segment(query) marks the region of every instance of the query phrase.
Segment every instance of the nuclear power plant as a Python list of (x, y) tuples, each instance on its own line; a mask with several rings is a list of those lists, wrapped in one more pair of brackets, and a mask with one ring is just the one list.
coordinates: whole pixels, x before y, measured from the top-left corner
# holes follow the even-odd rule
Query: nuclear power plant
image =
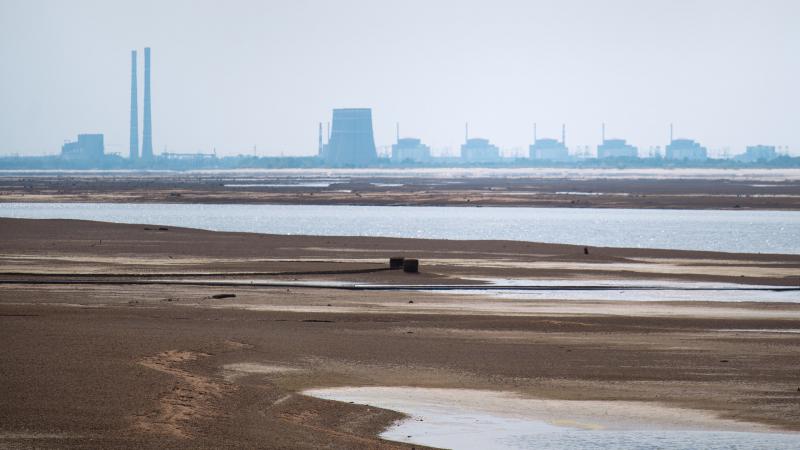
[[(400, 138), (398, 123), (397, 138), (388, 159), (379, 160), (373, 133), (372, 112), (370, 108), (339, 108), (332, 111), (332, 126), (329, 121), (324, 136), (322, 123), (319, 124), (318, 149), (317, 160), (327, 166), (336, 167), (357, 167), (374, 165), (381, 162), (426, 164), (444, 160), (455, 162), (447, 158), (441, 159), (431, 155), (431, 149), (418, 138)], [(129, 160), (154, 161), (153, 146), (151, 102), (151, 48), (144, 47), (144, 64), (142, 132), (140, 150), (138, 97), (137, 50), (131, 50), (130, 124)], [(570, 161), (578, 157), (570, 155), (566, 142), (566, 128), (563, 124), (561, 139), (538, 138), (534, 123), (534, 142), (529, 147), (528, 158), (532, 160), (560, 162)], [(465, 163), (499, 163), (503, 161), (499, 148), (487, 139), (469, 137), (468, 123), (465, 127), (465, 140), (461, 148), (460, 160)], [(666, 160), (707, 160), (707, 150), (696, 142), (688, 139), (673, 139), (670, 125), (670, 143), (666, 147)], [(597, 148), (597, 158), (638, 158), (637, 148), (629, 144), (623, 139), (606, 139), (604, 123), (602, 129), (602, 142)], [(85, 136), (84, 140), (66, 145), (61, 155), (91, 155), (96, 157), (98, 146), (95, 140), (90, 146)], [(748, 149), (748, 153), (738, 160), (773, 160), (776, 154)]]
[[(535, 122), (533, 126), (533, 142), (524, 156), (515, 148), (505, 156), (499, 147), (488, 139), (469, 137), (469, 123), (465, 127), (464, 143), (460, 147), (460, 155), (454, 155), (451, 147), (439, 147), (436, 151), (416, 137), (401, 138), (398, 122), (395, 143), (381, 148), (381, 157), (375, 143), (371, 108), (341, 108), (332, 110), (332, 124), (328, 121), (323, 134), (323, 122), (318, 127), (318, 150), (316, 155), (275, 157), (257, 155), (253, 145), (253, 153), (217, 157), (216, 149), (211, 152), (196, 151), (167, 153), (166, 148), (157, 158), (153, 152), (151, 85), (151, 49), (145, 46), (143, 69), (143, 106), (140, 128), (138, 70), (138, 51), (131, 50), (129, 151), (127, 160), (119, 153), (115, 140), (106, 141), (101, 133), (80, 133), (76, 141), (65, 142), (56, 161), (45, 160), (33, 163), (34, 157), (7, 157), (15, 167), (59, 168), (121, 168), (146, 169), (160, 167), (178, 170), (203, 168), (280, 167), (312, 168), (317, 167), (370, 167), (396, 165), (419, 165), (435, 167), (454, 167), (465, 165), (541, 166), (547, 163), (593, 165), (606, 168), (610, 164), (636, 164), (640, 167), (719, 165), (721, 160), (727, 159), (736, 164), (755, 164), (770, 163), (770, 167), (793, 167), (800, 164), (800, 158), (789, 155), (789, 148), (770, 145), (748, 146), (745, 152), (732, 158), (725, 152), (723, 157), (710, 158), (708, 149), (695, 140), (673, 137), (673, 127), (670, 123), (669, 141), (662, 158), (657, 146), (646, 158), (639, 157), (637, 147), (621, 139), (606, 139), (604, 122), (602, 126), (602, 140), (595, 156), (589, 152), (589, 146), (576, 146), (572, 154), (566, 144), (566, 126), (562, 125), (561, 139), (538, 138)], [(27, 163), (18, 160), (32, 160)]]
[(327, 144), (322, 145), (322, 156), (325, 162), (332, 166), (360, 166), (373, 164), (377, 162), (377, 154), (373, 134), (372, 118), (371, 109), (367, 108), (351, 108), (347, 109), (334, 109), (332, 127)]
[[(151, 106), (150, 67), (150, 47), (144, 48), (144, 99), (143, 130), (141, 154), (141, 159), (146, 160), (152, 160), (153, 156), (152, 137)], [(135, 49), (131, 53), (131, 97), (130, 120), (130, 139), (129, 160), (135, 160), (139, 158), (138, 111), (137, 59), (137, 53)]]

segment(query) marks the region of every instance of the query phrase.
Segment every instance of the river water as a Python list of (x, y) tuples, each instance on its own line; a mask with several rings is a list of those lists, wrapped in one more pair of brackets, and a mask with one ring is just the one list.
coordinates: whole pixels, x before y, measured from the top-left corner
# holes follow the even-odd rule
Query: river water
[(800, 254), (800, 211), (668, 210), (644, 209), (462, 207), (354, 206), (344, 205), (164, 204), (87, 203), (0, 203), (0, 217), (80, 219), (124, 223), (140, 223), (214, 230), (296, 235), (363, 236), (475, 240), (507, 240), (599, 246), (760, 253)]

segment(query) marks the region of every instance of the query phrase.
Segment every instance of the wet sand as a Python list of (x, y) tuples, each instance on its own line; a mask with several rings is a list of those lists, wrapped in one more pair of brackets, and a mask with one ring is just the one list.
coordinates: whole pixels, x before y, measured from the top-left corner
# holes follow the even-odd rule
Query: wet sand
[[(359, 291), (305, 287), (227, 287), (192, 285), (124, 284), (125, 280), (189, 279), (357, 282), (391, 284), (479, 284), (478, 278), (707, 282), (796, 287), (800, 270), (800, 256), (594, 248), (585, 256), (583, 247), (498, 241), (438, 241), (373, 238), (276, 236), (102, 223), (77, 221), (0, 219), (0, 399), (0, 447), (243, 447), (342, 448), (411, 447), (379, 439), (378, 435), (403, 415), (388, 410), (303, 396), (302, 390), (346, 386), (396, 386), (493, 390), (532, 399), (646, 402), (703, 412), (721, 420), (743, 422), (742, 429), (765, 428), (800, 432), (800, 380), (797, 375), (800, 334), (787, 331), (800, 329), (800, 305), (793, 303), (661, 301), (640, 302), (628, 296), (607, 300), (502, 299), (490, 295), (409, 291)], [(422, 259), (420, 274), (385, 270), (387, 258), (398, 254)], [(99, 285), (72, 284), (78, 279), (105, 281)], [(212, 298), (228, 292), (236, 297)]]
[(646, 169), (614, 170), (551, 169), (506, 171), (504, 176), (487, 169), (471, 171), (454, 169), (451, 173), (447, 171), (421, 171), (413, 176), (403, 175), (404, 171), (370, 171), (346, 170), (230, 172), (97, 174), (90, 173), (59, 175), (37, 174), (0, 174), (0, 202), (75, 202), (234, 203), (387, 205), (428, 206), (492, 206), (703, 209), (749, 209), (800, 210), (800, 173), (795, 169), (773, 170), (650, 170)]

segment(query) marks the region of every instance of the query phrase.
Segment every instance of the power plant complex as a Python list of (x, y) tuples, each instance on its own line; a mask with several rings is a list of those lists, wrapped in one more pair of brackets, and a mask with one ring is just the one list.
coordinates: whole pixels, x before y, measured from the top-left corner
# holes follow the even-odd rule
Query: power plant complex
[[(525, 164), (526, 159), (535, 164), (551, 163), (566, 164), (593, 157), (588, 151), (571, 153), (566, 142), (566, 125), (562, 125), (560, 139), (538, 137), (537, 124), (533, 123), (533, 143), (529, 145), (527, 155), (504, 156), (499, 147), (486, 138), (469, 136), (469, 123), (465, 124), (464, 140), (458, 156), (434, 156), (430, 147), (417, 137), (400, 137), (400, 126), (396, 125), (396, 142), (391, 145), (390, 154), (379, 157), (374, 139), (372, 110), (368, 108), (338, 108), (332, 110), (332, 119), (323, 135), (323, 124), (319, 122), (318, 151), (316, 157), (308, 157), (303, 166), (360, 167), (390, 164), (435, 165), (478, 165)], [(187, 166), (201, 161), (207, 166), (217, 159), (216, 153), (163, 153), (157, 157), (153, 151), (151, 99), (151, 49), (145, 46), (143, 68), (143, 103), (141, 136), (139, 126), (138, 67), (137, 50), (131, 50), (130, 101), (130, 124), (128, 164), (135, 163), (134, 167), (156, 167), (168, 160), (178, 161)], [(105, 162), (110, 155), (105, 155), (104, 134), (79, 133), (77, 141), (64, 143), (61, 150), (62, 159), (72, 164)], [(709, 159), (708, 150), (694, 139), (673, 137), (674, 128), (670, 123), (669, 140), (662, 155), (658, 149), (649, 153), (651, 158), (678, 163), (702, 163)], [(630, 161), (640, 159), (638, 148), (619, 138), (606, 139), (606, 126), (604, 122), (601, 126), (601, 139), (596, 148), (595, 160)], [(740, 163), (751, 163), (769, 161), (780, 157), (774, 145), (747, 146), (746, 152), (732, 159)]]
[[(329, 123), (326, 144), (323, 133), (323, 123), (319, 124), (319, 145), (318, 156), (327, 165), (333, 167), (351, 167), (372, 165), (380, 160), (376, 153), (373, 135), (371, 110), (367, 108), (351, 109), (333, 109), (333, 131)], [(460, 147), (460, 154), (456, 161), (451, 157), (436, 157), (431, 154), (431, 149), (418, 138), (412, 137), (401, 138), (398, 123), (396, 142), (392, 145), (389, 159), (383, 161), (395, 164), (434, 164), (438, 161), (451, 163), (459, 161), (468, 165), (483, 164), (497, 165), (504, 162), (519, 161), (519, 157), (503, 157), (498, 147), (485, 138), (469, 137), (469, 123), (465, 127), (465, 141)], [(537, 124), (533, 125), (533, 143), (529, 147), (527, 158), (533, 161), (563, 163), (577, 161), (579, 156), (570, 153), (566, 143), (566, 125), (562, 125), (560, 139), (540, 138), (537, 134)], [(673, 138), (673, 126), (670, 124), (670, 139), (662, 159), (677, 162), (704, 161), (708, 159), (707, 149), (692, 139)], [(601, 126), (601, 141), (596, 150), (596, 160), (622, 160), (639, 159), (639, 149), (624, 139), (606, 137), (606, 127), (604, 122)], [(768, 161), (778, 157), (775, 146), (749, 146), (746, 153), (733, 159), (743, 162)]]

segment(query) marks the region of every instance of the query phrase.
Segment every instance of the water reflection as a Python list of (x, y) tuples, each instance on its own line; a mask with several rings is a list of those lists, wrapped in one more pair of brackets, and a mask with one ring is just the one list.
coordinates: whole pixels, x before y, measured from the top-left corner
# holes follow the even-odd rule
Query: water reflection
[(345, 205), (258, 205), (79, 203), (0, 203), (0, 217), (81, 219), (127, 223), (145, 223), (216, 230), (285, 234), (352, 236), (378, 236), (416, 238), (486, 240), (508, 240), (615, 247), (655, 248), (758, 253), (800, 254), (800, 211), (766, 211), (586, 209), (554, 208), (351, 206)]

